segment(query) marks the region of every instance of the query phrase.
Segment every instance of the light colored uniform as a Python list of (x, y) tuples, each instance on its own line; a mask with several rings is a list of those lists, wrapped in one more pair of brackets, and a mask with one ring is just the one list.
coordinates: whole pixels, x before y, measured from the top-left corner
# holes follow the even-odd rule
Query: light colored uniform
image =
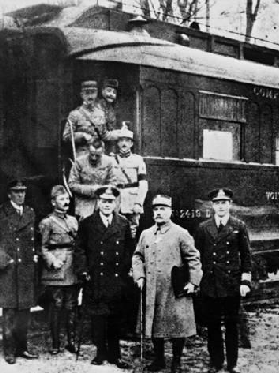
[(115, 157), (117, 164), (117, 186), (121, 189), (120, 198), (121, 198), (120, 205), (120, 210), (122, 214), (127, 215), (131, 214), (135, 214), (133, 209), (136, 203), (142, 206), (145, 200), (146, 194), (146, 186), (141, 185), (141, 181), (146, 180), (146, 165), (141, 155), (133, 154), (131, 153), (128, 157), (121, 157), (118, 153)]

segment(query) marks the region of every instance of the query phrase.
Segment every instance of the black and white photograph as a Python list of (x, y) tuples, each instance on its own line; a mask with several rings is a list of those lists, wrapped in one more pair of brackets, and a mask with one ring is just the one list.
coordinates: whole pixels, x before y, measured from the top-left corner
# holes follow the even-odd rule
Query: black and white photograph
[(149, 373), (278, 373), (279, 359), (279, 0), (0, 0), (0, 373)]

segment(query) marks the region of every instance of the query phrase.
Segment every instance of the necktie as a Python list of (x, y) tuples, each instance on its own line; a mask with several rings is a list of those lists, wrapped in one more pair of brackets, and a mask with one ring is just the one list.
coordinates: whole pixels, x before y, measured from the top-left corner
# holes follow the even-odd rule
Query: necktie
[(221, 232), (224, 226), (221, 221), (218, 228), (218, 232)]

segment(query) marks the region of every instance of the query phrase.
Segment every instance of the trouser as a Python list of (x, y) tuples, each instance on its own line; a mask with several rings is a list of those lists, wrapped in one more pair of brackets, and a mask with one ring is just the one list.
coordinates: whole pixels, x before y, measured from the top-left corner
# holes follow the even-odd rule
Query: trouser
[(222, 316), (224, 316), (225, 332), (225, 342), (227, 362), (228, 367), (233, 367), (236, 365), (238, 356), (238, 325), (240, 301), (240, 297), (211, 298), (208, 297), (204, 298), (204, 307), (207, 311), (208, 347), (211, 363), (215, 367), (220, 368), (223, 364), (225, 359), (221, 326), (222, 320)]
[(92, 330), (93, 340), (97, 348), (97, 358), (101, 360), (105, 360), (114, 361), (121, 358), (120, 344), (119, 339), (120, 339), (119, 316), (115, 315), (94, 315), (91, 319)]
[(60, 334), (61, 324), (62, 310), (65, 309), (66, 311), (67, 333), (68, 341), (68, 345), (74, 345), (75, 333), (76, 311), (77, 301), (78, 289), (76, 285), (70, 285), (68, 286), (49, 286), (49, 291), (51, 292), (52, 302), (50, 316), (50, 327), (52, 336), (53, 344), (53, 349), (59, 349), (60, 345)]
[[(164, 338), (152, 338), (152, 340), (154, 347), (154, 360), (158, 363), (164, 363), (165, 361), (165, 342)], [(172, 349), (173, 359), (177, 359), (176, 360), (180, 359), (183, 351), (185, 340), (184, 338), (173, 338), (171, 339), (172, 343)]]
[(27, 350), (27, 333), (30, 314), (30, 309), (3, 308), (3, 336), (4, 356), (9, 357), (18, 355)]

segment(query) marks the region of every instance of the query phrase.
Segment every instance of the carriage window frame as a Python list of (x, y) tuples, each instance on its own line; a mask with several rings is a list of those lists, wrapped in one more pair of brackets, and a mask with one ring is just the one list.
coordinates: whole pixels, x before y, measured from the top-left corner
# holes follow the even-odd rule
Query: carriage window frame
[[(207, 91), (199, 91), (199, 125), (200, 129), (199, 134), (199, 145), (200, 149), (199, 153), (202, 159), (225, 162), (237, 162), (242, 161), (242, 156), (243, 148), (242, 139), (243, 125), (247, 124), (246, 104), (248, 98), (241, 96), (236, 96)], [(210, 144), (204, 135), (208, 135), (214, 142), (212, 144), (212, 149), (210, 149)], [(228, 141), (231, 141), (232, 150), (230, 155), (226, 147), (230, 145)], [(219, 148), (220, 151), (216, 151), (216, 147), (222, 145), (221, 137), (223, 140), (224, 148)], [(229, 140), (229, 134), (231, 134), (231, 140)]]

